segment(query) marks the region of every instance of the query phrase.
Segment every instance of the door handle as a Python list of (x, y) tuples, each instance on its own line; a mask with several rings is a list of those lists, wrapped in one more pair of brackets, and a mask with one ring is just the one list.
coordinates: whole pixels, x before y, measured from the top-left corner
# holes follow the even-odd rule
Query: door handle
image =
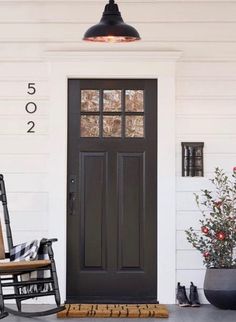
[(75, 214), (75, 209), (76, 193), (74, 192), (70, 192), (69, 195), (69, 215), (74, 216)]
[(68, 206), (69, 215), (73, 216), (74, 214), (75, 216), (75, 202), (76, 202), (77, 180), (76, 175), (72, 174), (70, 174), (69, 179), (69, 208)]

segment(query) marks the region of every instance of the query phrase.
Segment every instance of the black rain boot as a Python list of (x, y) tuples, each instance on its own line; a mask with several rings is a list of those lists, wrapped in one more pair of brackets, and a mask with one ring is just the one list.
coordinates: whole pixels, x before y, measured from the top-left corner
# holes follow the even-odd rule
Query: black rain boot
[(190, 296), (190, 302), (192, 307), (200, 307), (200, 303), (198, 294), (197, 287), (192, 283), (194, 282), (191, 282), (190, 289), (190, 293), (189, 298)]
[(189, 307), (190, 305), (190, 303), (187, 297), (186, 292), (185, 286), (181, 286), (179, 282), (177, 286), (177, 290), (176, 299), (178, 300), (180, 308), (181, 307)]

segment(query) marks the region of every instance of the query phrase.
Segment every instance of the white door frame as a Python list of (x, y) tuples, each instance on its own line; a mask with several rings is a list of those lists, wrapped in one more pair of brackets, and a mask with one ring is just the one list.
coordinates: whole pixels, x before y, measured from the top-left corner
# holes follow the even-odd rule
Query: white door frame
[(180, 55), (179, 52), (58, 52), (46, 52), (46, 57), (50, 70), (50, 84), (51, 88), (50, 97), (50, 157), (49, 180), (49, 236), (56, 237), (60, 240), (54, 245), (62, 302), (66, 297), (66, 210), (67, 156), (67, 78), (151, 78), (158, 79), (158, 197), (158, 231), (158, 273), (157, 277), (158, 283), (158, 291), (157, 298), (162, 303), (175, 303), (176, 265), (175, 256), (176, 252), (175, 229), (175, 64)]

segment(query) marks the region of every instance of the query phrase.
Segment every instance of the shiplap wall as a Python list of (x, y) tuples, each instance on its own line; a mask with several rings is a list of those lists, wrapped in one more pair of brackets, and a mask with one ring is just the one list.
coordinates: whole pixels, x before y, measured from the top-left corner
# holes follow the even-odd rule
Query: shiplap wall
[[(213, 62), (208, 58), (201, 62), (179, 62), (177, 74), (176, 121), (176, 174), (177, 186), (176, 199), (177, 219), (176, 236), (177, 248), (176, 279), (188, 285), (190, 280), (195, 281), (200, 288), (202, 287), (205, 273), (201, 256), (186, 241), (184, 230), (191, 226), (197, 229), (201, 229), (198, 220), (199, 212), (194, 202), (193, 192), (199, 192), (203, 188), (209, 188), (210, 184), (208, 178), (212, 176), (215, 167), (220, 166), (230, 173), (233, 167), (236, 163), (236, 130), (235, 126), (236, 114), (236, 63), (231, 59), (222, 58), (219, 62)], [(181, 149), (180, 145), (181, 141), (201, 141), (205, 142), (204, 155), (205, 178), (185, 178), (181, 177)], [(200, 292), (201, 299), (205, 302), (202, 290)], [(236, 25), (234, 29), (236, 32)]]
[[(5, 175), (7, 185), (9, 204), (15, 241), (18, 242), (47, 236), (48, 198), (48, 165), (50, 153), (48, 145), (50, 131), (49, 124), (50, 100), (49, 83), (50, 67), (44, 60), (44, 53), (48, 50), (124, 50), (179, 50), (183, 52), (181, 59), (177, 65), (176, 94), (176, 179), (177, 183), (176, 200), (176, 279), (188, 287), (191, 280), (200, 287), (201, 300), (205, 301), (202, 291), (204, 272), (200, 255), (187, 244), (184, 233), (185, 229), (192, 225), (198, 228), (198, 212), (194, 203), (193, 192), (197, 192), (208, 184), (207, 178), (181, 178), (181, 141), (205, 141), (205, 177), (211, 176), (215, 166), (222, 166), (228, 173), (236, 163), (236, 23), (236, 1), (190, 0), (152, 0), (148, 1), (132, 0), (122, 0), (118, 1), (123, 17), (126, 21), (136, 26), (142, 37), (142, 42), (127, 44), (97, 44), (83, 43), (80, 38), (88, 27), (99, 20), (106, 1), (102, 0), (66, 0), (62, 1), (50, 0), (24, 0), (6, 1), (0, 0), (0, 172)], [(25, 105), (30, 101), (37, 103), (38, 109), (35, 114), (26, 114)], [(28, 82), (35, 82), (37, 91), (33, 97), (26, 93)], [(29, 120), (36, 121), (35, 134), (26, 134)]]

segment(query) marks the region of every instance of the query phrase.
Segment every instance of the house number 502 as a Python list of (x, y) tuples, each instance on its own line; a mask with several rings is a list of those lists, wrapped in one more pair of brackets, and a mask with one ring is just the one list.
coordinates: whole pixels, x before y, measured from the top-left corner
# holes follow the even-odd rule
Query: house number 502
[[(27, 102), (26, 106), (25, 104), (25, 109), (27, 113), (32, 114), (34, 114), (37, 110), (37, 106), (35, 102), (31, 101), (29, 102)], [(27, 94), (32, 95), (33, 95), (37, 92), (36, 91), (35, 83), (28, 83), (28, 89)], [(35, 126), (35, 122), (31, 120), (27, 124), (29, 127), (27, 131), (27, 133), (35, 133), (35, 129), (34, 131)]]

